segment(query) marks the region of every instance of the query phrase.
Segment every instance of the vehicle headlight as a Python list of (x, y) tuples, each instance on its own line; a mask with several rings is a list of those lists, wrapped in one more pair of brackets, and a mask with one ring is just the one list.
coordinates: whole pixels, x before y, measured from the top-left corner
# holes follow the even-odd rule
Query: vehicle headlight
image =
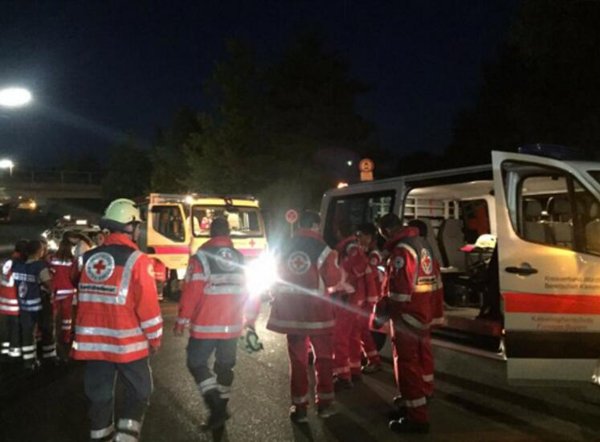
[(250, 296), (259, 296), (269, 290), (278, 279), (276, 262), (273, 256), (269, 253), (263, 253), (260, 257), (246, 264), (245, 269), (246, 283)]

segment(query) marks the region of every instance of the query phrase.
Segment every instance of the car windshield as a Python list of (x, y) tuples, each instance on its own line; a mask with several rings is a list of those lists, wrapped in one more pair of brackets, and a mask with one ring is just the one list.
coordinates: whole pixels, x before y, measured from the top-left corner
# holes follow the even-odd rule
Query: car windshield
[(228, 220), (232, 237), (255, 237), (264, 235), (264, 229), (261, 215), (259, 210), (255, 208), (243, 207), (205, 206), (195, 205), (192, 211), (192, 228), (194, 236), (199, 237), (204, 237), (209, 236), (212, 220), (218, 217), (223, 217)]

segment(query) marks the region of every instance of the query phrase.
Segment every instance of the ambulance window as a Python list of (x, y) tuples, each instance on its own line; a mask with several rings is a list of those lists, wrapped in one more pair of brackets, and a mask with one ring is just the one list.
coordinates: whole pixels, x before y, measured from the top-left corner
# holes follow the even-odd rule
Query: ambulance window
[(192, 210), (192, 218), (193, 234), (197, 237), (205, 237), (210, 235), (210, 226), (214, 218), (219, 217), (227, 218), (230, 228), (232, 237), (260, 237), (264, 235), (264, 231), (261, 214), (258, 209), (234, 207), (230, 209), (223, 206), (194, 206)]
[(487, 202), (483, 200), (462, 201), (459, 203), (464, 223), (465, 237), (465, 241), (470, 244), (474, 244), (481, 235), (490, 233), (490, 223)]
[(185, 239), (185, 234), (183, 220), (179, 206), (154, 206), (152, 209), (152, 225), (154, 230), (164, 236), (176, 242), (183, 242)]
[(587, 253), (600, 254), (600, 207), (596, 198), (571, 175), (561, 170), (524, 164), (511, 163), (503, 165), (505, 173), (509, 171), (510, 178), (505, 178), (509, 190), (511, 186), (516, 186), (517, 192), (516, 200), (510, 197), (511, 191), (508, 192), (508, 200), (513, 226), (521, 238), (528, 241)]
[(324, 232), (327, 243), (332, 246), (337, 243), (335, 234), (337, 225), (344, 219), (349, 219), (354, 226), (358, 226), (364, 223), (374, 223), (380, 218), (393, 210), (395, 191), (389, 191), (375, 193), (343, 196), (332, 199), (328, 209), (325, 228)]

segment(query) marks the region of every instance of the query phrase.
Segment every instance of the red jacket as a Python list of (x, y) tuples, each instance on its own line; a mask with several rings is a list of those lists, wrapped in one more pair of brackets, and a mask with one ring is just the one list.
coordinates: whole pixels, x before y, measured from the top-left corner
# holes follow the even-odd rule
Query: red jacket
[(268, 329), (279, 333), (305, 335), (317, 335), (332, 334), (335, 326), (335, 319), (333, 305), (327, 300), (327, 288), (335, 285), (341, 280), (341, 272), (337, 264), (337, 253), (329, 248), (319, 234), (308, 229), (299, 229), (292, 238), (284, 243), (278, 252), (278, 270), (281, 281), (273, 287), (274, 298), (272, 303), (270, 316), (267, 325)]
[(190, 326), (190, 336), (199, 339), (230, 339), (239, 337), (243, 332), (245, 320), (252, 322), (256, 319), (258, 302), (250, 302), (245, 284), (243, 265), (244, 259), (242, 254), (235, 249), (229, 237), (214, 237), (199, 248), (195, 255), (190, 258), (182, 296), (179, 305), (178, 326)]
[(78, 281), (78, 309), (72, 353), (73, 358), (80, 360), (102, 360), (119, 363), (126, 363), (149, 356), (149, 347), (156, 348), (160, 346), (162, 333), (162, 318), (158, 302), (151, 260), (148, 256), (138, 251), (136, 246), (125, 234), (113, 233), (107, 236), (103, 245), (87, 252), (78, 259), (72, 278)]
[(155, 280), (159, 282), (165, 282), (166, 280), (166, 267), (164, 263), (158, 259), (156, 258), (152, 258)]
[(349, 295), (348, 300), (350, 304), (361, 305), (367, 300), (368, 294), (367, 295), (368, 287), (365, 281), (365, 274), (370, 271), (368, 260), (365, 254), (359, 245), (357, 238), (353, 235), (337, 243), (336, 248), (340, 258), (340, 266), (343, 270), (343, 283), (335, 290), (344, 291)]
[(72, 296), (76, 293), (76, 289), (71, 280), (71, 276), (73, 272), (74, 260), (61, 260), (55, 256), (50, 256), (49, 263), (52, 275), (52, 284), (55, 300), (58, 301)]
[(12, 257), (5, 261), (2, 267), (2, 271), (0, 283), (0, 315), (17, 316), (19, 315), (19, 306), (16, 288), (12, 268), (14, 259), (19, 257), (13, 253)]
[(373, 246), (368, 253), (367, 257), (368, 259), (370, 272), (366, 274), (367, 294), (367, 302), (372, 305), (378, 302), (382, 295), (382, 288), (385, 278), (385, 271), (380, 268), (383, 267), (383, 254)]
[(438, 264), (435, 259), (431, 250), (425, 239), (420, 237), (418, 229), (413, 227), (406, 227), (388, 241), (385, 247), (389, 254), (387, 265), (387, 277), (384, 287), (384, 293), (389, 298), (384, 301), (389, 302), (391, 319), (396, 321), (400, 320), (419, 330), (428, 330), (431, 325), (435, 294), (441, 281)]

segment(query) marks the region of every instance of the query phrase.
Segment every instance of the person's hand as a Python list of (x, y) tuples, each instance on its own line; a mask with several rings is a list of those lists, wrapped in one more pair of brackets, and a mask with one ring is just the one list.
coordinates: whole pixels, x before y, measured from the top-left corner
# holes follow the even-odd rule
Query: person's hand
[(184, 325), (177, 322), (176, 322), (173, 328), (173, 332), (176, 337), (180, 337), (183, 336), (185, 328), (185, 326)]

